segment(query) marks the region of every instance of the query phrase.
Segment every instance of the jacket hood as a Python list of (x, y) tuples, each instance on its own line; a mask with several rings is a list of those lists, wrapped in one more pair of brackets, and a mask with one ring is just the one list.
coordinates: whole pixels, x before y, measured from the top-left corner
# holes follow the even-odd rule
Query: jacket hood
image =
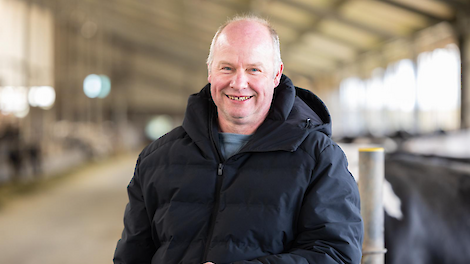
[[(324, 103), (316, 95), (309, 91), (301, 88), (295, 87), (290, 79), (286, 76), (282, 75), (280, 83), (274, 90), (273, 101), (270, 110), (266, 119), (256, 131), (243, 151), (271, 151), (278, 150), (295, 151), (310, 133), (317, 132), (323, 133), (329, 137), (331, 136), (331, 117)], [(183, 123), (183, 127), (190, 137), (199, 145), (197, 142), (203, 142), (211, 138), (217, 138), (217, 109), (212, 99), (210, 92), (210, 82), (198, 93), (194, 94), (189, 97), (185, 117)], [(209, 151), (206, 146), (201, 146), (205, 150)]]

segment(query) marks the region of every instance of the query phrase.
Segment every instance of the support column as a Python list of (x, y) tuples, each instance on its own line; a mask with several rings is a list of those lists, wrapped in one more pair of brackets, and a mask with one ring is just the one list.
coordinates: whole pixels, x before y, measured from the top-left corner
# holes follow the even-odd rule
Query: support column
[(359, 189), (361, 201), (361, 213), (364, 224), (364, 235), (362, 264), (384, 264), (384, 255), (386, 251), (384, 248), (384, 214), (382, 197), (384, 176), (384, 148), (365, 148), (359, 150)]
[(461, 128), (466, 129), (470, 128), (470, 16), (470, 10), (459, 10), (459, 12), (457, 15), (457, 27), (461, 60)]

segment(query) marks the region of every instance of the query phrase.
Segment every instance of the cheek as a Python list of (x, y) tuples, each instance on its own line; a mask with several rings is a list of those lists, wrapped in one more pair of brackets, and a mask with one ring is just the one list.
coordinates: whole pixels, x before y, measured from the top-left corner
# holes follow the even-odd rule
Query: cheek
[(258, 82), (256, 88), (257, 86), (257, 91), (258, 93), (263, 95), (264, 97), (264, 98), (268, 99), (273, 97), (274, 88), (272, 80), (265, 80), (262, 82)]
[(215, 103), (217, 100), (217, 98), (218, 96), (216, 87), (212, 84), (211, 83), (210, 93), (211, 91), (211, 96)]
[(265, 96), (264, 103), (268, 106), (266, 107), (270, 107), (273, 97), (273, 94), (271, 93), (267, 93)]
[(210, 74), (208, 78), (210, 81), (210, 83), (218, 87), (223, 86), (223, 84), (227, 82), (227, 77), (223, 75), (219, 74), (213, 74), (215, 75)]
[(221, 85), (220, 82), (219, 82), (213, 78), (212, 80), (211, 87), (211, 94), (212, 98), (216, 104), (217, 105), (222, 102), (223, 95), (222, 92), (224, 86)]

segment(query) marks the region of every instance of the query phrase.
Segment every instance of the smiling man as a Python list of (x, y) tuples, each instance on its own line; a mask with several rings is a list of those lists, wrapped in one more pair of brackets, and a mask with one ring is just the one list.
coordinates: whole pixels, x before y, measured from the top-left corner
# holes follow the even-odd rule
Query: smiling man
[(212, 42), (208, 59), (208, 84), (198, 93), (190, 96), (183, 125), (147, 146), (139, 156), (133, 177), (128, 187), (129, 199), (124, 218), (124, 231), (115, 251), (114, 262), (123, 264), (234, 263), (240, 264), (275, 263), (360, 263), (363, 231), (357, 186), (347, 167), (347, 161), (342, 151), (331, 139), (331, 121), (328, 111), (319, 98), (309, 91), (295, 87), (288, 77), (284, 76), (279, 46), (279, 38), (267, 21), (256, 17), (237, 17), (219, 28)]
[(211, 85), (211, 94), (218, 111), (219, 124), (221, 131), (240, 134), (252, 134), (261, 124), (265, 119), (270, 108), (275, 88), (279, 83), (282, 74), (283, 66), (276, 54), (274, 45), (270, 33), (266, 27), (252, 21), (238, 21), (226, 26), (222, 32), (215, 37), (208, 63), (208, 80)]

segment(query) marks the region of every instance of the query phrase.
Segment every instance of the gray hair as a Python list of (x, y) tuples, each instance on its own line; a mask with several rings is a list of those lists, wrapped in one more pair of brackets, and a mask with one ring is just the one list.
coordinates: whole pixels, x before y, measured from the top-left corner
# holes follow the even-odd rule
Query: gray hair
[(233, 18), (228, 20), (222, 25), (218, 29), (212, 40), (208, 57), (206, 62), (208, 66), (209, 72), (212, 66), (213, 58), (213, 52), (215, 44), (218, 38), (225, 27), (230, 24), (234, 22), (241, 21), (249, 21), (256, 22), (263, 25), (267, 28), (270, 33), (272, 39), (274, 54), (274, 70), (277, 71), (282, 63), (280, 49), (280, 42), (278, 34), (275, 30), (267, 20), (254, 15), (246, 15), (242, 16), (237, 16)]

